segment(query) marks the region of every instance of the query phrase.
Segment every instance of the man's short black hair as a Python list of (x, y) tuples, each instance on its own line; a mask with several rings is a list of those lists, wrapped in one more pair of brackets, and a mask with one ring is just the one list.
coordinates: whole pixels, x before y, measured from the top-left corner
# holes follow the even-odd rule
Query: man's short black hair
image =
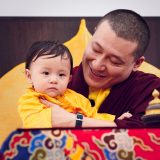
[(150, 31), (148, 26), (144, 18), (137, 13), (131, 10), (123, 9), (116, 9), (118, 10), (114, 10), (105, 15), (99, 22), (97, 26), (97, 29), (99, 25), (105, 21), (107, 21), (110, 25), (113, 30), (116, 34), (117, 36), (123, 38), (132, 42), (136, 42), (138, 44), (137, 49), (134, 53), (136, 59), (144, 55), (144, 53), (149, 43), (150, 39)]

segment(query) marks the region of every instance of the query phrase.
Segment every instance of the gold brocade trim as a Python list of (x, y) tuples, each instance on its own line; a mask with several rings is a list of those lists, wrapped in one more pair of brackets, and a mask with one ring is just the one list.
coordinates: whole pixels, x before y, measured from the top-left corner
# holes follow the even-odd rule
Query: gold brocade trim
[(145, 115), (151, 115), (156, 114), (160, 114), (160, 109), (155, 109), (153, 110), (147, 110)]

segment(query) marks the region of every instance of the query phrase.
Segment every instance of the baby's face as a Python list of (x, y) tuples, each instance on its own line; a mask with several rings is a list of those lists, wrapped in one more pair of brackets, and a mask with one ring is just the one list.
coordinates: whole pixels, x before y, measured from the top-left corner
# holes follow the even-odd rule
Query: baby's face
[(63, 57), (60, 56), (51, 58), (48, 56), (49, 55), (40, 57), (35, 61), (33, 61), (30, 67), (30, 70), (27, 70), (26, 73), (28, 74), (27, 76), (30, 81), (32, 84), (35, 90), (35, 91), (46, 94), (52, 97), (59, 96), (57, 95), (62, 95), (66, 89), (70, 79), (70, 69), (71, 67), (69, 59), (67, 56)]

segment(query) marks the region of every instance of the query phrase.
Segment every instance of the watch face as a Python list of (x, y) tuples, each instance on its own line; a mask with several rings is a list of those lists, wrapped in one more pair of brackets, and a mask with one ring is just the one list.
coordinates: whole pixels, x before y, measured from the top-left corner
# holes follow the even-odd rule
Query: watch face
[(78, 113), (77, 115), (77, 119), (83, 119), (83, 115)]

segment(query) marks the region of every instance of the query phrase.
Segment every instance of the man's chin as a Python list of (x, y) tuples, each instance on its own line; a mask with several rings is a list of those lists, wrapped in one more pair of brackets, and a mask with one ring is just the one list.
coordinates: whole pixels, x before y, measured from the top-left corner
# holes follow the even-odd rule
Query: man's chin
[(103, 88), (101, 87), (103, 86), (99, 85), (101, 83), (95, 82), (92, 80), (87, 80), (87, 83), (89, 87), (97, 89)]
[[(96, 90), (103, 89), (111, 88), (111, 84), (108, 80), (108, 84), (107, 82), (103, 83), (100, 81), (96, 82), (91, 79), (87, 79), (86, 82), (87, 83), (89, 87), (96, 89)], [(113, 84), (112, 85), (113, 87)]]

